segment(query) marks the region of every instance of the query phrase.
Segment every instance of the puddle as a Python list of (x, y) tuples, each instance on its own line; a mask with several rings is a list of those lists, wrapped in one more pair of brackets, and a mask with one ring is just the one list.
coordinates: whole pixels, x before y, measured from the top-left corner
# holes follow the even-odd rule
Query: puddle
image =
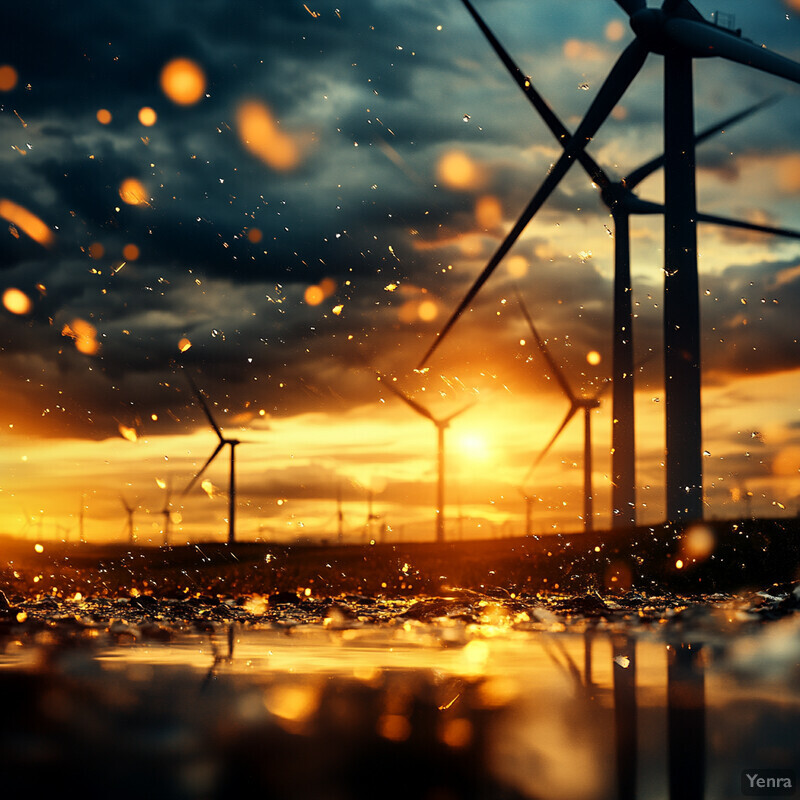
[(20, 787), (54, 791), (88, 772), (98, 779), (86, 796), (140, 797), (157, 785), (159, 798), (223, 798), (244, 790), (270, 797), (303, 798), (361, 797), (643, 799), (741, 796), (741, 770), (793, 768), (800, 762), (800, 619), (789, 617), (746, 634), (667, 641), (651, 632), (634, 636), (590, 626), (580, 633), (507, 630), (460, 624), (410, 623), (401, 626), (375, 625), (333, 631), (324, 625), (219, 626), (211, 633), (178, 633), (172, 641), (84, 640), (34, 646), (9, 639), (0, 656), (0, 698), (6, 710), (0, 748), (5, 775), (20, 776)]

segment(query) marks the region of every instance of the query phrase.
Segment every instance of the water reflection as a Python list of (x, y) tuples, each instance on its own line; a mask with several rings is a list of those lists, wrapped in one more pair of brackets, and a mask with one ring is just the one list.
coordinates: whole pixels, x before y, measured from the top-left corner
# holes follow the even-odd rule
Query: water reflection
[(5, 713), (0, 732), (0, 767), (11, 783), (35, 771), (40, 790), (53, 790), (89, 769), (102, 772), (103, 796), (140, 796), (155, 779), (169, 798), (222, 798), (255, 791), (270, 797), (570, 798), (574, 800), (667, 800), (738, 796), (741, 769), (793, 767), (798, 761), (797, 725), (800, 720), (800, 684), (796, 666), (800, 624), (792, 620), (783, 628), (784, 668), (759, 669), (757, 652), (765, 647), (765, 634), (743, 636), (734, 643), (663, 638), (589, 625), (580, 633), (490, 630), (462, 625), (410, 624), (329, 629), (319, 625), (258, 628), (235, 625), (181, 635), (172, 643), (122, 638), (119, 644), (80, 642), (31, 648), (7, 641), (0, 659), (0, 697)]

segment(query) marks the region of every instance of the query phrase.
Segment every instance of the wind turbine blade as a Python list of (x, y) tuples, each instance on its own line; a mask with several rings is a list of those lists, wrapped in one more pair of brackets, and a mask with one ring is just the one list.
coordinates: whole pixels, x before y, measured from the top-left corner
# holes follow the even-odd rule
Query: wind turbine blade
[(718, 56), (786, 79), (800, 84), (800, 64), (709, 23), (682, 18), (671, 18), (664, 23), (664, 32), (673, 43), (685, 48), (697, 57)]
[(225, 442), (221, 441), (217, 446), (211, 455), (200, 470), (195, 474), (183, 492), (184, 495), (188, 493), (196, 482), (201, 476), (214, 459), (225, 446)]
[(646, 3), (645, 0), (614, 0), (630, 17), (638, 11), (646, 7)]
[(669, 15), (673, 15), (708, 24), (703, 17), (688, 0), (665, 0), (662, 4), (662, 11)]
[(439, 346), (455, 323), (462, 315), (503, 258), (517, 240), (526, 226), (554, 190), (569, 168), (577, 153), (585, 147), (613, 109), (643, 65), (648, 53), (646, 47), (637, 39), (627, 47), (615, 64), (566, 149), (554, 166), (520, 217), (439, 333), (421, 361), (418, 368), (422, 368)]
[(532, 469), (536, 467), (540, 463), (550, 450), (558, 438), (577, 411), (579, 406), (575, 404), (572, 404), (563, 421), (545, 448), (543, 449), (534, 462)]
[[(534, 107), (559, 143), (566, 149), (573, 137), (562, 122), (535, 88), (530, 78), (523, 73), (490, 29), (469, 0), (462, 0), (462, 2), (514, 80)], [(580, 150), (576, 157), (592, 180), (601, 188), (609, 185), (609, 178), (603, 170), (585, 150)]]
[(613, 382), (609, 379), (604, 382), (599, 388), (597, 392), (590, 398), (596, 401), (611, 387)]
[(468, 404), (457, 411), (439, 421), (437, 424), (446, 426), (454, 419), (472, 408), (476, 403), (475, 401), (468, 403)]
[(698, 213), (696, 216), (697, 221), (748, 230), (760, 232), (767, 234), (777, 235), (796, 239), (800, 238), (800, 232), (738, 220), (706, 214)]
[(436, 423), (437, 421), (428, 409), (409, 397), (396, 387), (393, 384), (389, 379), (379, 373), (377, 373), (382, 379), (382, 383), (394, 394), (408, 405), (419, 414)]
[(185, 372), (187, 379), (194, 393), (201, 405), (208, 420), (221, 442), (224, 438), (221, 430), (214, 419), (208, 406), (203, 396), (195, 384), (188, 372)]
[[(732, 125), (750, 116), (760, 109), (777, 101), (779, 95), (773, 95), (765, 100), (755, 104), (704, 129), (696, 135), (694, 141), (696, 145), (721, 132)], [(626, 177), (625, 184), (631, 190), (657, 170), (663, 168), (665, 157), (664, 153), (637, 168)]]
[(555, 361), (552, 356), (544, 341), (539, 334), (525, 305), (521, 296), (517, 292), (517, 297), (520, 308), (532, 333), (535, 338), (539, 349), (548, 364), (551, 373), (571, 403), (575, 403), (576, 397), (566, 380), (559, 365)]

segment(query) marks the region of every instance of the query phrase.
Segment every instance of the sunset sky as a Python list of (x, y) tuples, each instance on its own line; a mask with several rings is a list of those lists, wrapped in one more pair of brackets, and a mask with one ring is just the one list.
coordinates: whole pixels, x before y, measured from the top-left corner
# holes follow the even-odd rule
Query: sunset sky
[[(359, 0), (355, 3), (299, 2), (68, 4), (36, 0), (8, 8), (0, 37), (0, 293), (12, 288), (0, 310), (0, 531), (36, 538), (77, 537), (81, 507), (87, 540), (124, 539), (126, 517), (119, 495), (134, 505), (138, 540), (159, 545), (168, 486), (174, 542), (225, 538), (227, 449), (208, 467), (206, 488), (180, 493), (218, 443), (181, 370), (201, 386), (225, 435), (245, 441), (237, 450), (239, 539), (335, 536), (338, 492), (342, 492), (346, 540), (362, 541), (369, 493), (374, 495), (372, 536), (386, 523), (390, 537), (432, 538), (437, 430), (376, 381), (375, 370), (397, 378), (396, 386), (441, 417), (474, 403), (448, 430), (448, 536), (523, 533), (525, 492), (536, 495), (533, 526), (538, 533), (581, 528), (582, 426), (576, 418), (532, 475), (528, 469), (569, 408), (535, 348), (515, 300), (515, 285), (575, 391), (596, 392), (610, 374), (612, 222), (585, 173), (574, 167), (422, 373), (413, 368), (540, 183), (561, 149), (495, 56), (459, 0)], [(705, 483), (709, 517), (745, 515), (747, 491), (753, 514), (794, 515), (800, 502), (800, 241), (701, 225), (698, 230), (703, 339)], [(779, 100), (698, 148), (698, 207), (702, 211), (800, 230), (800, 86), (713, 58), (695, 63), (695, 123), (699, 129), (774, 94)], [(633, 33), (613, 0), (474, 0), (479, 12), (571, 131)], [(642, 216), (632, 220), (636, 361), (637, 461), (641, 522), (663, 521), (662, 219)], [(588, 149), (597, 161), (620, 177), (662, 151), (662, 61), (653, 55)], [(755, 42), (800, 62), (800, 1), (695, 3), (706, 19), (719, 7)], [(610, 522), (610, 390), (593, 416), (596, 527)], [(663, 188), (660, 172), (641, 185), (640, 196), (660, 202)]]

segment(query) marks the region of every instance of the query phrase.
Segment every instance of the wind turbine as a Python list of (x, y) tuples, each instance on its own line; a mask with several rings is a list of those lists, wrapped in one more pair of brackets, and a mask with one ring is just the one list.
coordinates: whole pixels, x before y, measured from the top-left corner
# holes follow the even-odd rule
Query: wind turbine
[(431, 421), (437, 429), (438, 458), (437, 477), (437, 487), (435, 519), (436, 541), (443, 542), (445, 538), (444, 514), (445, 492), (445, 432), (452, 420), (467, 411), (475, 403), (471, 403), (466, 406), (444, 418), (437, 418), (426, 408), (399, 390), (390, 379), (386, 378), (381, 373), (377, 373), (378, 377), (387, 388), (409, 406), (412, 410)]
[(233, 545), (235, 541), (236, 484), (235, 479), (235, 447), (242, 443), (240, 440), (223, 436), (222, 432), (211, 413), (209, 406), (187, 372), (186, 377), (206, 416), (219, 441), (216, 447), (201, 469), (195, 474), (182, 494), (187, 494), (214, 459), (227, 444), (230, 448), (229, 487), (228, 497), (229, 501), (228, 526), (228, 544)]
[(120, 499), (127, 516), (126, 526), (128, 534), (128, 544), (132, 545), (135, 543), (134, 524), (133, 520), (135, 511), (137, 506), (131, 506), (124, 495), (120, 494)]
[[(575, 156), (591, 180), (599, 188), (601, 199), (608, 209), (613, 221), (614, 255), (612, 386), (612, 524), (629, 529), (636, 526), (635, 451), (632, 292), (630, 270), (630, 216), (641, 214), (664, 214), (664, 204), (641, 200), (634, 191), (639, 184), (665, 164), (663, 154), (636, 168), (625, 179), (615, 180), (584, 150)], [(513, 79), (537, 111), (557, 141), (565, 148), (571, 139), (571, 134), (534, 86), (532, 80), (521, 71), (469, 0), (462, 0), (464, 5)], [(712, 215), (697, 213), (697, 221), (791, 237), (800, 238), (799, 232)], [(771, 97), (737, 113), (703, 130), (694, 137), (695, 145), (721, 132), (727, 127), (748, 117), (777, 98)]]
[(601, 386), (599, 390), (589, 397), (576, 395), (564, 376), (561, 366), (555, 361), (546, 344), (538, 332), (521, 298), (519, 298), (519, 305), (541, 353), (548, 365), (549, 369), (562, 391), (569, 401), (570, 406), (561, 424), (546, 446), (539, 454), (531, 467), (531, 472), (542, 461), (573, 417), (580, 411), (584, 411), (584, 452), (583, 456), (584, 478), (584, 530), (589, 533), (593, 528), (592, 458), (591, 435), (591, 412), (600, 406), (599, 396), (612, 384), (607, 382)]
[(162, 526), (163, 542), (163, 547), (168, 547), (170, 534), (172, 515), (170, 507), (172, 492), (172, 483), (170, 478), (164, 481), (162, 486), (161, 481), (157, 479), (157, 484), (165, 490), (164, 504), (160, 513), (163, 520)]
[(660, 9), (648, 8), (645, 0), (615, 0), (628, 15), (636, 37), (618, 59), (564, 151), (524, 211), (437, 336), (418, 366), (423, 367), (471, 302), (615, 106), (643, 66), (650, 51), (664, 56), (665, 276), (664, 326), (667, 447), (667, 516), (671, 519), (702, 519), (702, 441), (700, 387), (700, 331), (696, 241), (696, 208), (692, 69), (693, 59), (718, 56), (800, 83), (800, 65), (742, 38), (739, 32), (730, 31), (704, 20), (688, 0), (665, 0)]

